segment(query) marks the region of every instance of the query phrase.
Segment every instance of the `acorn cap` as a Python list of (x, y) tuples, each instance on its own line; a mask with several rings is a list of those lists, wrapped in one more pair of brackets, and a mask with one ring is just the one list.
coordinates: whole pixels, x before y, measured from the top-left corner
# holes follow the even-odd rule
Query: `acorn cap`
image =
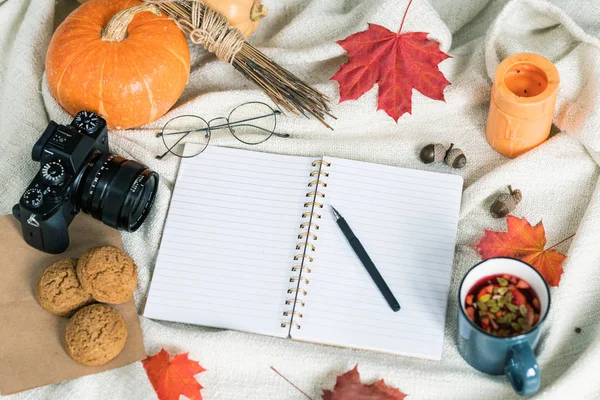
[(522, 194), (519, 189), (513, 190), (511, 186), (509, 186), (509, 193), (503, 193), (498, 196), (497, 200), (493, 202), (490, 208), (490, 212), (493, 217), (497, 218), (501, 218), (505, 217), (512, 212), (522, 199)]
[(438, 143), (434, 145), (435, 151), (435, 162), (443, 162), (445, 158), (447, 150), (446, 148), (447, 147), (442, 144)]
[(455, 148), (450, 150), (449, 150), (444, 160), (446, 164), (454, 168), (458, 168), (459, 169), (465, 167), (467, 161), (466, 157), (460, 149)]

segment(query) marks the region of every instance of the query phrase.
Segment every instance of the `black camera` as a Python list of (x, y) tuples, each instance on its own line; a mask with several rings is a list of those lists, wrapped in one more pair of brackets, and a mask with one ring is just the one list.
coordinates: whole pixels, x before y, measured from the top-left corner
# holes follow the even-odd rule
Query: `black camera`
[(18, 202), (13, 208), (13, 214), (20, 221), (24, 239), (30, 246), (48, 253), (61, 253), (69, 247), (68, 227), (74, 217), (80, 210), (111, 227), (128, 231), (136, 231), (146, 218), (153, 203), (158, 185), (158, 175), (140, 163), (110, 154), (108, 150), (108, 131), (106, 121), (100, 116), (90, 111), (80, 111), (70, 125), (64, 126), (51, 121), (32, 149), (32, 160), (40, 162), (41, 168)]

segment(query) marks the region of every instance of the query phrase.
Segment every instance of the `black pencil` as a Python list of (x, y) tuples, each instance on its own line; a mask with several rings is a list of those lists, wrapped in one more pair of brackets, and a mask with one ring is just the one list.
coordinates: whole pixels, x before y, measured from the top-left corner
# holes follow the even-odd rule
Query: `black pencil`
[(330, 206), (334, 219), (337, 223), (343, 233), (356, 254), (364, 266), (378, 288), (394, 312), (399, 311), (401, 307), (369, 256), (366, 251), (345, 220), (337, 210), (332, 206)]

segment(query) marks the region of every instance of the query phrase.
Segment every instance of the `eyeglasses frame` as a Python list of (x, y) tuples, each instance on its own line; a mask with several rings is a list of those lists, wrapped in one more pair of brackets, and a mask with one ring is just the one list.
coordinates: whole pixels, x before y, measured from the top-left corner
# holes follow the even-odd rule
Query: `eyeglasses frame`
[[(236, 140), (248, 145), (255, 145), (263, 143), (275, 135), (279, 137), (289, 137), (289, 134), (282, 134), (275, 132), (277, 125), (277, 115), (281, 114), (280, 109), (275, 109), (264, 102), (256, 101), (251, 101), (239, 105), (232, 109), (227, 117), (217, 117), (212, 119), (207, 122), (204, 118), (196, 115), (183, 115), (172, 118), (164, 125), (162, 130), (156, 136), (161, 138), (167, 151), (161, 155), (155, 157), (160, 160), (170, 153), (180, 158), (190, 158), (195, 157), (202, 153), (208, 146), (213, 130), (228, 128), (230, 132)], [(196, 132), (201, 132), (206, 131), (205, 137), (207, 138), (206, 143), (202, 150), (195, 154), (186, 156), (175, 153), (172, 149), (176, 146), (190, 134)], [(200, 119), (207, 127), (196, 130), (165, 133), (164, 130), (169, 123), (175, 119), (185, 117), (191, 117)], [(257, 104), (265, 106), (270, 109), (273, 113), (256, 117), (244, 119), (239, 121), (231, 122), (230, 120), (235, 111), (241, 107), (250, 105)], [(235, 133), (235, 127), (241, 127), (248, 126), (270, 133), (266, 138), (258, 142), (253, 143), (247, 142), (239, 138)], [(263, 118), (269, 117), (274, 116), (274, 122), (272, 131), (255, 125), (245, 123)], [(165, 136), (177, 134), (181, 134), (185, 134), (170, 147), (165, 140)], [(210, 127), (212, 122), (223, 119), (227, 122), (223, 124)]]

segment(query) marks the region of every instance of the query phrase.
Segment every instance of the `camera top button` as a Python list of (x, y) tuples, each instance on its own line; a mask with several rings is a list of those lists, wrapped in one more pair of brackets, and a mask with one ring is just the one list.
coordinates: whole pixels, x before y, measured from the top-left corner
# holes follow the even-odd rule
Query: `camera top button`
[(73, 125), (83, 132), (89, 134), (94, 133), (97, 129), (100, 124), (100, 117), (95, 113), (91, 111), (80, 111), (76, 116), (73, 121)]
[(30, 188), (24, 193), (22, 198), (24, 203), (28, 206), (34, 208), (39, 208), (43, 203), (43, 195), (42, 191), (38, 188)]
[(49, 198), (49, 200), (54, 201), (55, 201), (59, 200), (62, 194), (62, 193), (58, 188), (54, 187), (50, 187), (45, 193)]
[(44, 181), (50, 185), (55, 186), (53, 185), (58, 185), (64, 181), (65, 177), (65, 171), (63, 166), (59, 162), (55, 161), (51, 161), (43, 165), (41, 171), (41, 175)]

